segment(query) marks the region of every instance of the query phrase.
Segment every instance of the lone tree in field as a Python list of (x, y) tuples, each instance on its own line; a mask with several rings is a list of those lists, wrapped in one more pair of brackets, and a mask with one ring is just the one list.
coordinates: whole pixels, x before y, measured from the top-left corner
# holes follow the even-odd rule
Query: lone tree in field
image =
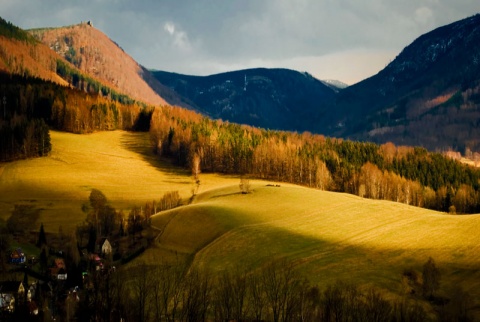
[(194, 186), (192, 190), (192, 194), (194, 197), (197, 193), (199, 189), (200, 184), (200, 180), (199, 175), (201, 171), (200, 169), (200, 165), (201, 161), (200, 157), (196, 152), (194, 156), (193, 156), (191, 168), (194, 181)]
[(428, 299), (434, 299), (435, 293), (439, 288), (441, 275), (439, 270), (436, 266), (435, 262), (430, 256), (428, 260), (425, 264), (424, 263), (422, 276), (423, 280), (423, 295)]
[(107, 203), (107, 199), (105, 195), (99, 190), (94, 188), (91, 192), (89, 198), (90, 203), (91, 207), (95, 210), (98, 210), (105, 206)]
[(242, 194), (246, 194), (250, 193), (251, 189), (251, 187), (249, 179), (242, 177), (241, 176), (239, 187), (241, 191)]

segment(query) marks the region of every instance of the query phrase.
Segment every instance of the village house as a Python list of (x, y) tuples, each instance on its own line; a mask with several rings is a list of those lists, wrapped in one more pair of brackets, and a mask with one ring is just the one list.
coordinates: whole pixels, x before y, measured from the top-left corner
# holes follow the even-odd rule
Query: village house
[(106, 238), (102, 238), (98, 240), (97, 247), (98, 253), (103, 254), (101, 255), (106, 256), (112, 254), (113, 250), (112, 246), (108, 239)]
[(17, 248), (11, 252), (10, 255), (10, 263), (15, 264), (21, 264), (25, 263), (26, 257), (21, 248)]
[(55, 262), (54, 267), (50, 268), (50, 274), (52, 278), (59, 280), (66, 280), (67, 278), (67, 271), (65, 263), (63, 258), (56, 258), (54, 264)]
[(102, 245), (101, 250), (102, 254), (107, 255), (111, 254), (112, 252), (112, 247), (108, 239), (105, 239), (105, 240)]

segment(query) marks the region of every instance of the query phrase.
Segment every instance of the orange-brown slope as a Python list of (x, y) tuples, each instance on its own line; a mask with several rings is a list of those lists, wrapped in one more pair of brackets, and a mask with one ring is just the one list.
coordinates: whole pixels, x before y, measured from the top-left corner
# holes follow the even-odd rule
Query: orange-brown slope
[(63, 85), (68, 85), (66, 81), (56, 74), (57, 61), (60, 57), (46, 46), (40, 42), (20, 40), (0, 35), (0, 70), (12, 74), (27, 75), (51, 81)]
[(82, 23), (77, 25), (59, 28), (43, 29), (30, 30), (30, 33), (73, 64), (83, 72), (95, 78), (100, 80), (108, 86), (128, 95), (133, 98), (153, 105), (166, 104), (166, 101), (161, 97), (147, 84), (142, 75), (145, 71), (134, 59), (127, 54), (101, 31), (86, 23)]

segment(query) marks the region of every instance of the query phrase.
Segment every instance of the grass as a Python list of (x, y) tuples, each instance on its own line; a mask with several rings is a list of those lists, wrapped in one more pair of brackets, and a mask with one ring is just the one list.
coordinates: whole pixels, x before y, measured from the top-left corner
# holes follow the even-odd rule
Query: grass
[[(252, 194), (240, 194), (238, 177), (201, 174), (201, 185), (199, 193), (192, 204), (153, 216), (152, 224), (162, 232), (154, 246), (146, 250), (135, 262), (185, 261), (219, 271), (228, 268), (242, 266), (254, 270), (276, 259), (286, 258), (294, 263), (297, 270), (314, 282), (324, 286), (339, 280), (364, 285), (373, 284), (391, 294), (401, 294), (401, 273), (406, 268), (412, 268), (420, 273), (429, 256), (434, 258), (442, 273), (442, 291), (446, 292), (454, 285), (460, 285), (475, 298), (480, 298), (480, 269), (479, 216), (454, 216), (391, 202), (364, 199), (351, 195), (320, 191), (287, 184), (276, 187), (267, 186), (267, 182), (252, 181)], [(178, 190), (182, 198), (189, 199), (193, 183), (190, 173), (161, 161), (150, 151), (148, 134), (116, 131), (81, 135), (51, 132), (53, 151), (48, 157), (14, 162), (0, 166), (0, 219), (7, 220), (16, 204), (30, 204), (42, 210), (36, 228), (43, 222), (47, 232), (57, 233), (61, 225), (65, 235), (86, 217), (80, 207), (86, 203), (91, 189), (101, 189), (113, 206), (126, 212), (134, 205), (141, 206), (147, 201), (159, 200), (166, 191)]]
[(252, 194), (240, 195), (238, 185), (206, 192), (198, 197), (195, 204), (154, 217), (153, 224), (161, 227), (164, 231), (158, 241), (157, 251), (174, 250), (191, 260), (194, 265), (205, 266), (218, 271), (240, 265), (255, 269), (276, 259), (285, 258), (295, 263), (297, 269), (314, 282), (324, 285), (340, 280), (363, 285), (374, 284), (387, 292), (399, 294), (401, 290), (401, 275), (404, 269), (412, 267), (420, 273), (423, 265), (430, 256), (434, 258), (443, 275), (445, 290), (454, 285), (461, 285), (474, 296), (479, 296), (480, 276), (480, 247), (477, 233), (480, 227), (480, 216), (453, 216), (397, 203), (364, 199), (351, 195), (320, 191), (291, 185), (283, 185), (279, 188), (266, 186), (264, 182), (256, 182)]
[[(30, 204), (42, 210), (36, 225), (38, 229), (42, 221), (47, 232), (57, 233), (60, 225), (66, 234), (87, 217), (81, 210), (82, 204), (87, 203), (91, 188), (100, 189), (116, 209), (123, 209), (126, 214), (134, 206), (142, 206), (148, 201), (159, 200), (166, 191), (178, 190), (182, 198), (190, 198), (193, 182), (189, 172), (172, 166), (167, 162), (162, 162), (151, 152), (148, 133), (134, 133), (122, 131), (104, 132), (82, 135), (51, 131), (52, 151), (48, 157), (18, 161), (0, 165), (0, 219), (7, 220), (11, 214), (15, 204)], [(202, 175), (200, 191), (231, 183), (231, 179), (215, 175)]]

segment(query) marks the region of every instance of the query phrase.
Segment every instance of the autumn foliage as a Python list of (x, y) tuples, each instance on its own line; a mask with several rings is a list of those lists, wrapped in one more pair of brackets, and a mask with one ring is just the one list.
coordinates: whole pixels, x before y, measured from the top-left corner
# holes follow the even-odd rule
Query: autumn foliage
[(129, 130), (137, 129), (148, 130), (141, 120), (150, 117), (150, 108), (136, 104), (123, 104), (98, 94), (93, 94), (62, 86), (36, 78), (0, 73), (0, 160), (5, 161), (47, 155), (51, 149), (50, 139), (48, 129), (52, 128), (75, 133), (89, 133), (94, 131), (122, 129)]
[(453, 205), (461, 213), (472, 213), (480, 211), (479, 171), (436, 153), (429, 153), (424, 148), (398, 147), (390, 143), (382, 145), (331, 138), (313, 134), (272, 131), (210, 119), (184, 109), (175, 107), (161, 107), (153, 113), (150, 132), (155, 151), (161, 156), (171, 158), (177, 164), (191, 169), (194, 156), (199, 156), (201, 171), (245, 175), (261, 179), (281, 181), (299, 184), (319, 189), (351, 193), (367, 198), (391, 200), (417, 206), (446, 211)]

